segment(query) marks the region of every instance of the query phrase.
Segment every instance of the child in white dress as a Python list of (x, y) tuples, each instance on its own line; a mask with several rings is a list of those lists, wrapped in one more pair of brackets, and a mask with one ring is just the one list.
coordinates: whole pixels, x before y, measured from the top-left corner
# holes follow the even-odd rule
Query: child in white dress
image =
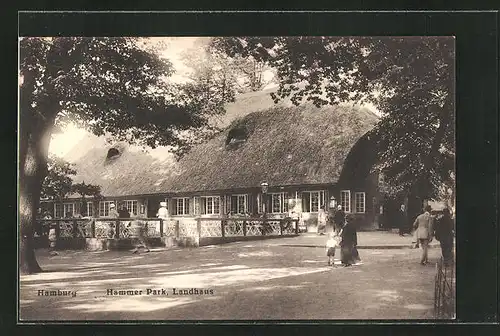
[(326, 249), (328, 260), (328, 265), (330, 266), (334, 266), (334, 259), (336, 247), (339, 246), (339, 240), (340, 240), (339, 236), (332, 232), (328, 234), (328, 239), (326, 243)]

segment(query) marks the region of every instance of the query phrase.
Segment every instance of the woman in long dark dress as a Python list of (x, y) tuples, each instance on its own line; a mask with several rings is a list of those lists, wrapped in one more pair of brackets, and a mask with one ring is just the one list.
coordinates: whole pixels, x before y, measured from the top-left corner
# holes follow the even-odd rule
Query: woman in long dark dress
[(361, 260), (357, 247), (358, 244), (357, 239), (357, 232), (356, 225), (355, 223), (351, 223), (353, 232), (354, 230), (353, 237), (353, 245), (352, 254), (355, 266), (356, 265), (361, 264)]
[(352, 222), (352, 218), (347, 215), (346, 222), (341, 231), (341, 244), (340, 242), (341, 250), (341, 261), (344, 267), (350, 266), (355, 263), (353, 253), (356, 242), (356, 232)]

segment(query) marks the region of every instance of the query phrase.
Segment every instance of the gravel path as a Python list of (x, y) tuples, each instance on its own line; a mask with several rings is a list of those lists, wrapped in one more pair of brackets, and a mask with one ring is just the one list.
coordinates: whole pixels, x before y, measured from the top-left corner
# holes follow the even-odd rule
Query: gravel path
[[(439, 257), (439, 249), (430, 249), (431, 264), (424, 266), (418, 264), (420, 250), (402, 249), (378, 250), (360, 250), (363, 265), (348, 267), (328, 267), (324, 249), (280, 245), (276, 239), (169, 251), (159, 250), (137, 255), (126, 252), (100, 252), (64, 251), (52, 257), (44, 250), (38, 251), (38, 259), (45, 272), (33, 275), (21, 276), (20, 289), (20, 317), (22, 321), (37, 320), (201, 320), (221, 319), (236, 320), (261, 319), (424, 319), (432, 317), (435, 267), (433, 262)], [(76, 296), (38, 296), (39, 291), (76, 291)], [(108, 291), (138, 291), (127, 293), (136, 295), (108, 295)], [(184, 290), (187, 295), (176, 295)]]

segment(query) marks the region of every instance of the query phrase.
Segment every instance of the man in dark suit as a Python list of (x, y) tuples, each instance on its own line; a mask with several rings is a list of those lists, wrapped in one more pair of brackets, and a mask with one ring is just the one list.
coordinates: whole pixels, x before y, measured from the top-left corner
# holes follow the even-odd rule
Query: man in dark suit
[(125, 205), (122, 205), (119, 210), (118, 212), (119, 218), (130, 218), (130, 214)]
[(445, 265), (450, 265), (453, 261), (453, 238), (454, 224), (452, 219), (448, 208), (443, 209), (443, 214), (436, 222), (435, 229), (434, 233), (436, 238), (440, 243), (443, 258)]
[(422, 255), (420, 263), (425, 266), (428, 262), (428, 247), (430, 242), (432, 242), (434, 232), (433, 229), (433, 223), (434, 219), (430, 212), (431, 212), (431, 206), (427, 205), (424, 212), (415, 219), (413, 226), (416, 230), (415, 236), (422, 249)]

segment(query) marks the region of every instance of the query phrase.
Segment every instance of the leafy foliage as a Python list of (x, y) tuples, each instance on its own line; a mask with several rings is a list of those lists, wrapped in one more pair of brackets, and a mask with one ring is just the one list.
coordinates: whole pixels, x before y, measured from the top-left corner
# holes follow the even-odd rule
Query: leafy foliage
[(86, 196), (90, 196), (94, 198), (94, 199), (98, 199), (102, 198), (101, 191), (101, 187), (96, 185), (88, 184), (87, 184), (83, 181), (84, 182), (74, 184), (72, 185), (71, 192), (79, 194), (84, 200)]
[[(20, 269), (28, 273), (40, 271), (33, 249), (32, 230), (41, 192), (41, 187), (47, 173), (48, 149), (52, 132), (70, 122), (97, 135), (109, 135), (120, 141), (145, 145), (154, 148), (158, 146), (171, 146), (175, 148), (183, 145), (182, 132), (190, 132), (208, 125), (208, 116), (197, 109), (189, 94), (183, 94), (183, 88), (169, 83), (168, 78), (174, 73), (171, 63), (145, 47), (142, 39), (121, 37), (47, 37), (20, 38), (20, 66), (19, 73), (20, 101), (19, 158), (20, 220), (21, 232)], [(67, 190), (68, 184), (64, 178), (57, 187), (57, 198)]]
[(382, 117), (374, 132), (379, 140), (379, 169), (383, 172), (394, 193), (406, 192), (417, 187), (419, 196), (434, 197), (442, 183), (449, 183), (454, 164), (454, 69), (454, 39), (445, 37), (427, 38), (407, 37), (403, 38), (383, 37), (230, 37), (213, 40), (212, 47), (231, 57), (250, 57), (265, 62), (275, 69), (279, 80), (279, 90), (271, 95), (276, 102), (288, 96), (294, 104), (299, 104), (304, 100), (311, 101), (318, 106), (352, 101), (372, 104), (382, 113)]
[(110, 134), (120, 140), (131, 142), (137, 142), (153, 147), (171, 145), (176, 145), (179, 139), (178, 132), (204, 126), (207, 121), (206, 116), (196, 109), (196, 105), (186, 98), (187, 93), (182, 97), (182, 88), (170, 84), (166, 79), (174, 73), (171, 63), (158, 55), (140, 47), (139, 40), (134, 38), (109, 38), (59, 37), (55, 38), (24, 38), (20, 41), (22, 89), (26, 102), (22, 106), (22, 114), (31, 114), (42, 119), (54, 119), (57, 127), (71, 122), (97, 135)]
[(72, 175), (76, 175), (76, 170), (73, 169), (71, 164), (57, 157), (51, 157), (48, 161), (48, 173), (42, 184), (41, 197), (46, 199), (61, 200), (72, 191), (73, 181), (71, 177)]
[(45, 199), (57, 200), (61, 200), (71, 193), (79, 193), (82, 197), (91, 196), (96, 198), (100, 198), (100, 187), (92, 184), (86, 184), (85, 182), (73, 184), (72, 176), (76, 175), (77, 171), (72, 168), (72, 164), (56, 156), (51, 156), (48, 161), (48, 172), (42, 184), (41, 197)]

